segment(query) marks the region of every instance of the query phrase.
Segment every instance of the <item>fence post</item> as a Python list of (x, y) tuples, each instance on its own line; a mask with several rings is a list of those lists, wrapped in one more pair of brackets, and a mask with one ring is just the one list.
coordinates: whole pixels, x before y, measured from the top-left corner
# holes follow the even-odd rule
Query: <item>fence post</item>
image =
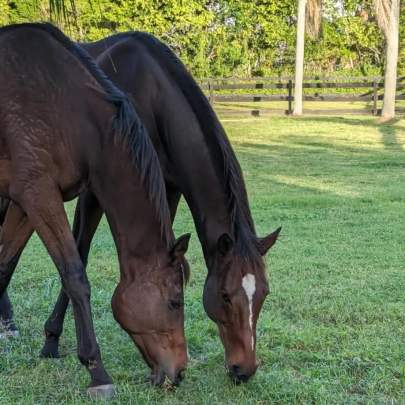
[(374, 78), (373, 83), (373, 106), (372, 113), (373, 115), (377, 115), (378, 113), (378, 82), (376, 78)]
[(288, 90), (288, 106), (287, 115), (291, 115), (292, 113), (292, 81), (291, 78), (288, 82), (287, 86)]

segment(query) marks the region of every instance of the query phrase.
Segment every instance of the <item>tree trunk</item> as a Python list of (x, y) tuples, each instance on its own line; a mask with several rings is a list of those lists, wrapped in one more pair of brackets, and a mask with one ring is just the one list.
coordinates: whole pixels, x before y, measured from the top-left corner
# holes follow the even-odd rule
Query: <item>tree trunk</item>
[(399, 26), (400, 0), (392, 0), (392, 4), (389, 17), (389, 25), (386, 34), (386, 62), (385, 73), (384, 96), (382, 114), (382, 120), (389, 120), (395, 117), (395, 100), (397, 80), (397, 65), (398, 59), (399, 37)]
[(302, 87), (303, 81), (304, 59), (304, 52), (305, 30), (305, 13), (307, 0), (298, 0), (298, 8), (297, 31), (296, 50), (295, 73), (294, 105), (293, 115), (302, 115)]

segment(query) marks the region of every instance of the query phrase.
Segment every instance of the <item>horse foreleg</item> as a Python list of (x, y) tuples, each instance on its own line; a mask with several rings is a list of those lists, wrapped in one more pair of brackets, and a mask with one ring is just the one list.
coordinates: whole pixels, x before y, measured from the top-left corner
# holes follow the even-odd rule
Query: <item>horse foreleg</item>
[[(103, 213), (97, 200), (91, 192), (84, 192), (79, 198), (76, 208), (73, 227), (73, 232), (81, 259), (86, 268), (88, 255), (90, 249), (91, 243)], [(61, 288), (56, 304), (51, 314), (45, 323), (44, 327), (45, 333), (45, 342), (41, 352), (41, 357), (52, 358), (59, 358), (59, 340), (63, 330), (63, 325), (65, 316), (69, 302), (69, 298), (63, 288)]]
[(87, 369), (91, 377), (91, 381), (88, 392), (91, 396), (102, 397), (110, 397), (115, 391), (111, 379), (103, 365), (99, 348), (96, 338), (93, 325), (90, 300), (90, 286), (83, 263), (80, 258), (70, 226), (64, 209), (62, 197), (59, 188), (49, 179), (44, 177), (37, 180), (34, 185), (31, 179), (30, 188), (26, 187), (23, 192), (18, 198), (27, 214), (32, 225), (45, 245), (59, 272), (64, 290), (72, 302), (76, 331), (79, 360)]

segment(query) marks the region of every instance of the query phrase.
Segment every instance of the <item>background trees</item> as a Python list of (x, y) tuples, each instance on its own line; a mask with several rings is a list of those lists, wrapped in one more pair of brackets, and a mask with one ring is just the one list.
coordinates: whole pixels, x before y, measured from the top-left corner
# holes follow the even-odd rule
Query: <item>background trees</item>
[[(200, 77), (215, 76), (267, 76), (290, 75), (294, 73), (295, 59), (297, 1), (288, 0), (188, 0), (113, 0), (65, 0), (67, 17), (71, 23), (69, 28), (62, 22), (62, 28), (76, 40), (95, 40), (112, 32), (134, 29), (150, 31), (170, 44), (187, 64), (194, 74)], [(318, 39), (306, 38), (304, 71), (306, 75), (314, 75), (335, 73), (341, 75), (382, 75), (385, 57), (383, 36), (372, 13), (372, 0), (323, 0), (322, 30)], [(49, 0), (0, 0), (0, 24), (49, 19)], [(402, 12), (400, 27), (402, 31), (400, 42), (399, 75), (405, 75), (405, 16)]]

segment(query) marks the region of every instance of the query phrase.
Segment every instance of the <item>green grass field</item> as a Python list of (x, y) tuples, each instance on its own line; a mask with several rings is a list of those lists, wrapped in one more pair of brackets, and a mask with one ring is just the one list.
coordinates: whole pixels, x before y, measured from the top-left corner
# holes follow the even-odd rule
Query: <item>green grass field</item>
[[(336, 115), (351, 115), (353, 114), (366, 116), (370, 117), (373, 106), (373, 102), (355, 101), (350, 102), (330, 101), (305, 101), (303, 107), (304, 114), (314, 115), (318, 114), (331, 116)], [(260, 110), (268, 115), (284, 115), (288, 107), (288, 101), (266, 101), (264, 102), (215, 102), (215, 108), (219, 111), (225, 113), (250, 113), (251, 110)], [(405, 114), (405, 100), (397, 100), (396, 107), (398, 116), (404, 118)], [(382, 101), (379, 101), (377, 105), (378, 110), (382, 108)]]
[[(282, 238), (267, 259), (271, 290), (258, 325), (258, 357), (263, 364), (249, 384), (234, 386), (225, 374), (222, 349), (215, 326), (205, 315), (201, 300), (206, 271), (189, 212), (182, 203), (175, 226), (176, 234), (193, 230), (193, 238), (188, 257), (193, 272), (186, 294), (186, 330), (191, 358), (186, 378), (178, 390), (167, 392), (150, 386), (145, 381), (148, 370), (128, 337), (113, 320), (110, 309), (110, 300), (118, 275), (116, 252), (105, 221), (96, 235), (88, 267), (92, 288), (92, 300), (96, 330), (106, 366), (116, 383), (119, 394), (111, 403), (130, 404), (158, 403), (169, 404), (405, 404), (405, 120), (379, 127), (373, 117), (306, 117), (300, 118), (273, 117), (223, 120), (244, 171), (258, 233), (263, 234), (282, 224)], [(10, 290), (15, 306), (15, 316), (21, 331), (21, 338), (0, 343), (0, 404), (70, 404), (89, 403), (84, 394), (89, 375), (77, 360), (72, 316), (70, 311), (61, 346), (61, 360), (42, 360), (37, 357), (43, 341), (43, 324), (55, 300), (59, 287), (57, 273), (38, 238), (34, 236), (25, 251)], [(73, 213), (73, 204), (68, 204), (68, 211)]]

